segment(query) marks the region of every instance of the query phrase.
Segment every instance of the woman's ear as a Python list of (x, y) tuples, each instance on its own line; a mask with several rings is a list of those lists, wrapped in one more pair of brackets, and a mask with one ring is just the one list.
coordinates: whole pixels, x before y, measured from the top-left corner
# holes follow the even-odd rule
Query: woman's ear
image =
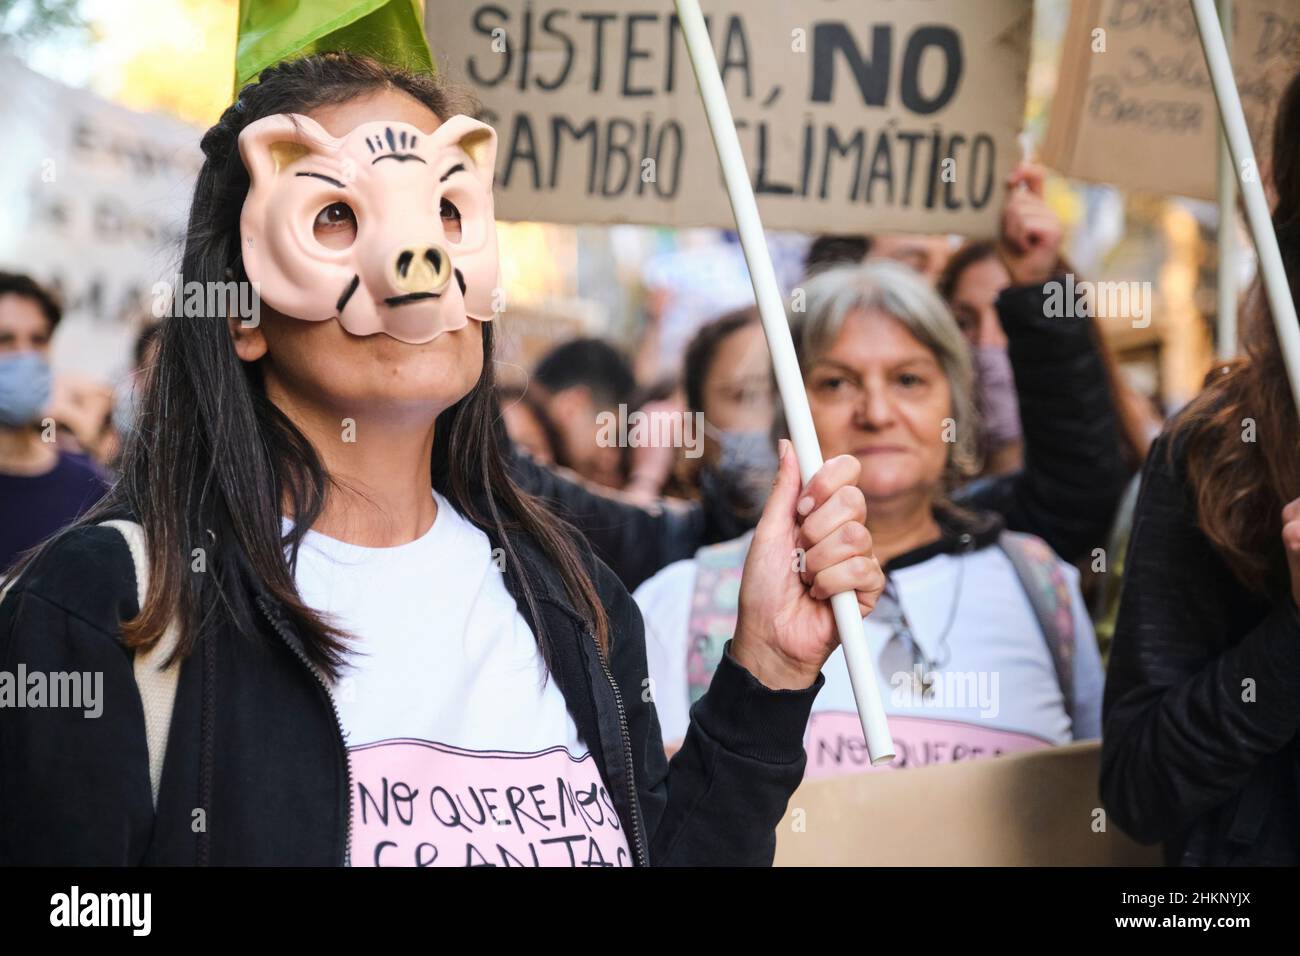
[(260, 323), (251, 324), (238, 317), (228, 317), (228, 328), (237, 355), (240, 360), (249, 363), (258, 361), (267, 353), (268, 347)]

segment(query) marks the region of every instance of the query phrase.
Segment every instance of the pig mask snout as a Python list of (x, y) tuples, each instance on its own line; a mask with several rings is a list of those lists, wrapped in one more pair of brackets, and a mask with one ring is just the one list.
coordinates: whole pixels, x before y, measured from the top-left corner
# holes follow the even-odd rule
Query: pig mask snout
[[(406, 295), (439, 295), (448, 286), (451, 276), (450, 256), (438, 246), (431, 245), (404, 248), (398, 254), (392, 266), (393, 284)], [(384, 300), (391, 305), (393, 298), (402, 298), (398, 296)]]

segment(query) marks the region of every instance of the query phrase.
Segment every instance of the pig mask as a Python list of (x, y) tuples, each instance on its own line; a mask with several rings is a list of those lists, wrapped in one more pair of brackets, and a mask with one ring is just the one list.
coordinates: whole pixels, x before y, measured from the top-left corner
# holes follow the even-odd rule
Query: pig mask
[[(427, 343), (443, 332), (463, 328), (468, 318), (490, 321), (498, 278), (498, 252), (491, 192), (497, 140), (494, 129), (465, 115), (451, 116), (430, 135), (407, 123), (379, 121), (358, 126), (341, 139), (333, 137), (309, 116), (279, 113), (251, 123), (239, 135), (239, 150), (252, 181), (240, 217), (241, 251), (246, 275), (257, 285), (261, 299), (280, 313), (302, 320), (321, 321), (337, 317), (345, 330), (356, 335), (385, 334), (409, 344)], [(355, 220), (355, 238), (349, 241), (348, 209)]]

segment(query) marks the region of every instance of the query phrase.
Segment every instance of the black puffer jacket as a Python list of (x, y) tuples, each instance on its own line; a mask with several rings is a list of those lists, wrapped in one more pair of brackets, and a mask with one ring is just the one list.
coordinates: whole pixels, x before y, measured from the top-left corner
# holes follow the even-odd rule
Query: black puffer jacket
[[(1009, 343), (1009, 354), (1019, 398), (1026, 464), (1022, 472), (975, 483), (957, 491), (953, 500), (977, 511), (989, 511), (1003, 516), (1008, 529), (1041, 536), (1064, 559), (1073, 563), (1104, 542), (1130, 474), (1122, 457), (1118, 420), (1097, 338), (1090, 321), (1082, 317), (1049, 317), (1044, 286), (1009, 287), (997, 300), (997, 309)], [(737, 537), (749, 528), (723, 504), (710, 500), (698, 503), (671, 502), (652, 508), (639, 507), (557, 475), (520, 454), (512, 455), (512, 475), (526, 490), (545, 499), (585, 535), (630, 590), (673, 561), (691, 558), (701, 546)]]
[[(329, 692), (304, 657), (293, 625), (257, 582), (245, 581), (261, 616), (255, 633), (242, 634), (226, 622), (182, 664), (157, 809), (152, 807), (143, 711), (128, 652), (119, 644), (119, 623), (138, 613), (133, 564), (126, 543), (115, 529), (92, 526), (66, 531), (18, 581), (0, 604), (0, 669), (33, 673), (103, 673), (102, 715), (93, 719), (71, 708), (0, 708), (0, 864), (130, 865), (165, 864), (335, 865), (344, 862), (350, 825), (351, 796), (347, 752)], [(535, 633), (542, 628), (553, 652), (552, 674), (614, 802), (636, 864), (771, 864), (776, 827), (804, 769), (803, 731), (822, 678), (805, 691), (770, 691), (727, 656), (706, 695), (695, 705), (685, 743), (668, 763), (652, 703), (644, 701), (647, 672), (641, 613), (612, 572), (596, 560), (590, 566), (612, 627), (608, 661), (568, 600), (558, 573), (530, 539), (512, 538), (525, 570), (507, 569), (506, 583)], [(520, 590), (520, 574), (528, 574), (542, 619), (532, 620)], [(195, 810), (205, 810), (206, 831), (194, 833)]]
[(1106, 680), (1101, 778), (1102, 802), (1121, 828), (1142, 843), (1164, 842), (1167, 861), (1172, 864), (1300, 864), (1300, 616), (1288, 593), (1267, 598), (1243, 588), (1198, 526), (1182, 452), (1162, 436), (1148, 455), (1128, 553), (1123, 594)]

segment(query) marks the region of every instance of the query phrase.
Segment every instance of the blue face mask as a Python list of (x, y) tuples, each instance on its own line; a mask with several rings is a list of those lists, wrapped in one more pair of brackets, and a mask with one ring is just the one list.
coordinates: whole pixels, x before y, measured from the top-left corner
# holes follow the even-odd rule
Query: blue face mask
[(32, 351), (24, 351), (0, 356), (0, 426), (11, 427), (22, 427), (36, 422), (48, 404), (52, 389), (51, 370), (47, 359), (39, 353)]
[(114, 388), (111, 415), (112, 424), (120, 436), (125, 437), (128, 432), (134, 428), (138, 412), (139, 399), (136, 393), (137, 383), (137, 376), (133, 374), (120, 380)]
[(701, 475), (701, 480), (718, 488), (733, 505), (742, 510), (756, 510), (765, 503), (776, 474), (778, 461), (771, 435), (768, 431), (730, 431), (717, 429), (706, 424), (706, 432), (718, 443), (719, 453), (717, 463)]

